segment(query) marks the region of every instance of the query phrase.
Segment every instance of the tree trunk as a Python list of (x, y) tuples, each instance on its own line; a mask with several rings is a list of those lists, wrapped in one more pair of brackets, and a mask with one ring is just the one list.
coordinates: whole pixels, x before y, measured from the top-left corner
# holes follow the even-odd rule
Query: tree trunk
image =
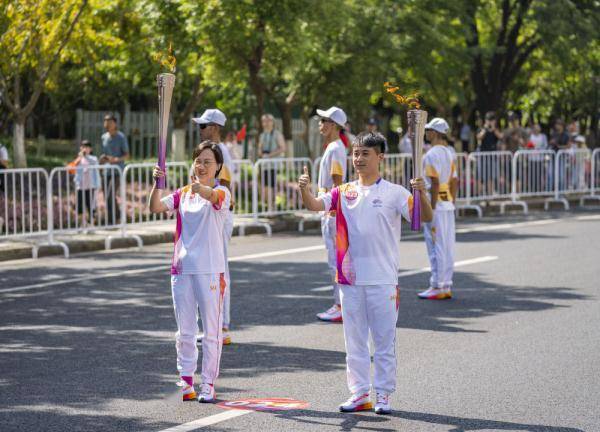
[(307, 151), (308, 157), (313, 160), (315, 159), (315, 155), (312, 150), (310, 146), (310, 132), (309, 128), (310, 126), (310, 122), (309, 109), (305, 107), (302, 111), (301, 117), (304, 123), (305, 127), (305, 131), (303, 135), (303, 142)]
[(280, 110), (282, 115), (282, 121), (283, 133), (286, 143), (286, 157), (294, 157), (293, 139), (292, 120), (292, 104), (288, 103), (281, 104)]
[(25, 148), (25, 129), (26, 117), (22, 116), (15, 116), (14, 122), (13, 133), (13, 142), (12, 140), (13, 147), (14, 167), (19, 168), (27, 168), (27, 162)]

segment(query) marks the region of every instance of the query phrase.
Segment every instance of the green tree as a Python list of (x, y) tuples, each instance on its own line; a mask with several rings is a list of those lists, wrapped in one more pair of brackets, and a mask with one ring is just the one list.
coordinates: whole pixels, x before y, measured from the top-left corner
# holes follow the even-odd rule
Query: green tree
[(0, 87), (2, 104), (8, 108), (14, 122), (13, 138), (14, 166), (25, 167), (27, 163), (25, 155), (25, 123), (45, 88), (49, 76), (58, 63), (62, 52), (70, 40), (74, 29), (87, 6), (88, 0), (64, 1), (58, 4), (53, 1), (43, 1), (23, 0), (15, 1), (7, 0), (2, 3), (2, 18), (0, 18), (0, 50), (3, 54), (0, 60)]

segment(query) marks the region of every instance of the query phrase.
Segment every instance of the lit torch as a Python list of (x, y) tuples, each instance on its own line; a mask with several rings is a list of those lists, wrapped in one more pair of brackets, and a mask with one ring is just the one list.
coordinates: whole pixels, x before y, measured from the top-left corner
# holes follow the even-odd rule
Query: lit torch
[[(157, 75), (158, 99), (158, 165), (164, 173), (166, 170), (166, 146), (170, 109), (173, 91), (175, 83), (175, 68), (176, 60), (172, 52), (172, 47), (169, 45), (169, 50), (167, 55), (158, 54), (155, 58), (164, 66), (168, 67), (172, 73), (162, 73)], [(165, 189), (166, 185), (166, 176), (157, 179), (156, 184), (157, 189)]]
[[(413, 178), (418, 178), (422, 177), (422, 162), (424, 139), (424, 131), (427, 120), (427, 112), (420, 109), (420, 104), (416, 93), (409, 97), (402, 96), (399, 92), (399, 87), (387, 82), (384, 85), (387, 92), (394, 96), (395, 100), (402, 105), (406, 105), (410, 108), (407, 113), (408, 125), (408, 133), (412, 146), (413, 172)], [(420, 192), (413, 190), (413, 207), (411, 217), (411, 229), (414, 231), (420, 231), (421, 227), (421, 213)]]

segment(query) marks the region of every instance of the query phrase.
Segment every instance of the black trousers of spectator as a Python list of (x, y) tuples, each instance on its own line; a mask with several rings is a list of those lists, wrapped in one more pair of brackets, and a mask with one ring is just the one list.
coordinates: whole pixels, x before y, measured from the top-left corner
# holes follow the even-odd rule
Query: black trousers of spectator
[(120, 183), (120, 177), (118, 173), (114, 171), (107, 171), (104, 178), (102, 180), (102, 184), (106, 205), (106, 209), (107, 215), (105, 220), (107, 225), (114, 225), (120, 223), (120, 208), (117, 199), (119, 195)]

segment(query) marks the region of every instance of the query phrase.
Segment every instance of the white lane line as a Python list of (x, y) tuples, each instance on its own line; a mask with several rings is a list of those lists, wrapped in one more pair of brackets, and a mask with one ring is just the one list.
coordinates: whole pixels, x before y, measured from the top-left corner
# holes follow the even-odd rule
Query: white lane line
[(466, 233), (482, 231), (489, 231), (506, 229), (513, 228), (517, 228), (531, 226), (535, 226), (546, 225), (556, 223), (560, 221), (560, 219), (543, 219), (543, 220), (520, 222), (489, 225), (481, 225), (473, 227), (467, 228), (462, 228), (456, 229), (456, 234), (462, 233)]
[(585, 216), (581, 216), (574, 218), (577, 220), (598, 220), (600, 219), (600, 215), (587, 215)]
[[(66, 279), (44, 282), (18, 287), (4, 289), (0, 289), (0, 293), (6, 293), (22, 291), (69, 283), (77, 282), (121, 276), (133, 275), (146, 272), (161, 271), (168, 269), (168, 267), (162, 266), (155, 266), (141, 269), (127, 270), (117, 272), (86, 276), (76, 278)], [(467, 233), (479, 231), (488, 231), (529, 226), (534, 226), (545, 225), (555, 223), (560, 221), (560, 219), (547, 219), (543, 220), (492, 225), (483, 225), (467, 228), (461, 228), (456, 230), (457, 234)], [(317, 245), (304, 247), (245, 255), (229, 258), (229, 262), (233, 262), (291, 254), (322, 250), (326, 249), (324, 245)], [(424, 234), (410, 234), (402, 237), (406, 239), (420, 238)]]
[[(469, 265), (492, 261), (499, 259), (499, 256), (484, 256), (480, 257), (466, 260), (456, 262), (454, 265), (455, 268)], [(423, 267), (423, 268), (399, 272), (398, 276), (399, 278), (424, 273), (431, 271), (431, 267)], [(331, 291), (333, 286), (330, 285), (311, 289), (311, 291), (316, 292)]]
[(186, 432), (191, 431), (216, 424), (217, 423), (232, 419), (240, 416), (252, 413), (254, 411), (244, 410), (229, 410), (218, 414), (196, 420), (176, 426), (166, 429), (159, 431), (160, 432)]

